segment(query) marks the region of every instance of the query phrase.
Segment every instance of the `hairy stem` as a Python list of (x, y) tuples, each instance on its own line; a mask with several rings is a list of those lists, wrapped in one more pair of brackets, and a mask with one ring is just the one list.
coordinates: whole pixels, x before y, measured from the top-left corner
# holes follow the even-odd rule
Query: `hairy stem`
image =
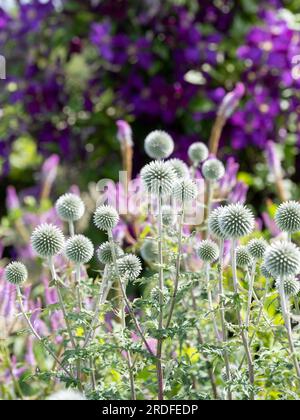
[(176, 273), (175, 278), (173, 295), (171, 300), (170, 309), (167, 322), (166, 325), (167, 329), (170, 325), (172, 318), (175, 306), (178, 289), (180, 276), (180, 270), (182, 254), (182, 240), (183, 232), (184, 212), (184, 208), (180, 216), (179, 226), (178, 239), (178, 250), (176, 264)]
[(134, 313), (130, 303), (127, 297), (125, 289), (118, 269), (116, 252), (113, 238), (112, 231), (108, 231), (108, 235), (111, 249), (112, 253), (113, 261), (114, 268), (117, 276), (123, 299), (124, 299), (126, 306), (130, 316), (131, 317), (136, 329), (142, 340), (146, 348), (150, 354), (151, 356), (155, 356), (147, 341), (139, 323)]
[[(218, 291), (219, 295), (220, 315), (222, 331), (222, 340), (224, 347), (224, 351), (223, 351), (225, 366), (227, 377), (231, 381), (231, 375), (229, 358), (228, 351), (226, 347), (227, 343), (227, 333), (225, 311), (224, 302), (224, 298), (223, 275), (223, 268), (224, 246), (224, 241), (222, 238), (220, 241), (220, 249), (219, 266), (218, 270), (219, 278), (219, 283), (218, 285), (219, 289)], [(227, 392), (227, 399), (232, 401), (232, 394), (229, 389)]]
[(19, 286), (17, 286), (17, 295), (18, 301), (20, 308), (22, 314), (27, 323), (29, 328), (36, 339), (43, 344), (43, 345), (48, 352), (53, 358), (64, 372), (65, 372), (67, 376), (73, 380), (75, 379), (72, 376), (68, 371), (62, 364), (61, 362), (56, 355), (51, 349), (44, 341), (39, 335), (32, 324), (25, 310), (23, 302), (23, 298), (21, 290)]
[[(240, 310), (240, 305), (238, 304), (237, 312), (237, 316), (239, 328), (241, 332), (241, 336), (245, 351), (248, 363), (249, 376), (250, 384), (254, 387), (254, 369), (252, 357), (249, 345), (243, 326)], [(231, 255), (232, 271), (234, 290), (237, 297), (239, 293), (238, 286), (238, 281), (236, 261), (236, 240), (232, 240)], [(253, 389), (250, 394), (250, 399), (254, 401), (254, 394)]]
[(216, 338), (217, 341), (220, 341), (219, 332), (215, 315), (214, 309), (212, 296), (210, 284), (210, 273), (211, 267), (209, 263), (207, 263), (206, 266), (206, 275), (207, 291), (208, 297), (209, 307), (212, 317), (213, 325)]
[(294, 345), (292, 334), (291, 322), (285, 294), (284, 289), (283, 279), (280, 279), (280, 285), (279, 289), (280, 293), (280, 297), (282, 312), (287, 332), (288, 339), (291, 356), (293, 361), (298, 379), (299, 381), (300, 379), (300, 370), (298, 358), (297, 358)]
[[(159, 322), (158, 327), (161, 333), (163, 326), (163, 301), (164, 279), (163, 256), (163, 243), (162, 245), (163, 237), (162, 209), (162, 198), (159, 194), (158, 201), (158, 252), (159, 274)], [(161, 336), (157, 341), (157, 368), (158, 390), (158, 400), (164, 400), (164, 383), (163, 376), (162, 355), (163, 339)]]

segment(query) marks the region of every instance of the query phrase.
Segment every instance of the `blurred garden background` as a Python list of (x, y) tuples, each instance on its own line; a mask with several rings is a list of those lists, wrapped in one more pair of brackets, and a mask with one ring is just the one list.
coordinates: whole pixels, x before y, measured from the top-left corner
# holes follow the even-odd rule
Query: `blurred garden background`
[[(235, 110), (226, 116), (217, 156), (227, 162), (232, 158), (239, 163), (237, 178), (240, 187), (257, 214), (262, 212), (261, 228), (275, 229), (270, 220), (277, 198), (299, 198), (300, 164), (300, 0), (113, 0), (2, 0), (0, 4), (0, 54), (6, 58), (6, 80), (0, 80), (0, 258), (0, 273), (7, 259), (18, 258), (29, 261), (32, 256), (28, 241), (31, 230), (41, 222), (56, 221), (52, 206), (59, 195), (69, 190), (80, 192), (92, 213), (95, 206), (95, 183), (104, 177), (118, 181), (118, 173), (122, 166), (119, 120), (125, 120), (132, 128), (134, 147), (134, 175), (148, 161), (143, 146), (146, 134), (155, 129), (163, 129), (171, 134), (175, 142), (175, 156), (187, 161), (188, 147), (197, 140), (208, 144), (218, 112), (227, 94), (238, 87), (243, 93)], [(6, 318), (14, 313), (11, 294), (0, 280), (0, 315)], [(11, 362), (18, 375), (27, 370), (14, 357)], [(26, 356), (27, 364), (34, 364), (30, 344)], [(81, 231), (86, 233), (88, 224), (82, 221)], [(35, 296), (39, 296), (40, 289), (36, 289)]]

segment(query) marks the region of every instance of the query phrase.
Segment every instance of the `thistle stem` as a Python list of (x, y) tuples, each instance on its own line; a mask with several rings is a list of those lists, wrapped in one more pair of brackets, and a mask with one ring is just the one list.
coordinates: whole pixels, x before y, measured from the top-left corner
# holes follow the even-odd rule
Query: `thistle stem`
[(21, 290), (19, 286), (17, 286), (17, 297), (21, 312), (28, 325), (29, 328), (36, 339), (43, 344), (43, 345), (48, 352), (53, 358), (63, 371), (65, 372), (67, 376), (73, 380), (75, 379), (72, 376), (68, 371), (62, 364), (61, 362), (55, 354), (51, 349), (44, 341), (37, 332), (31, 322), (25, 310), (23, 302), (23, 298)]
[[(158, 199), (158, 252), (159, 274), (159, 322), (158, 327), (161, 334), (163, 327), (163, 298), (164, 280), (163, 257), (163, 243), (162, 245), (163, 237), (163, 233), (162, 210), (162, 198), (160, 193)], [(164, 400), (164, 382), (163, 378), (162, 355), (163, 339), (161, 336), (157, 341), (157, 368), (158, 390), (158, 400)]]
[(251, 307), (254, 289), (254, 282), (256, 266), (256, 264), (254, 261), (253, 266), (250, 274), (248, 270), (247, 269), (248, 279), (249, 277), (248, 296), (247, 307), (245, 323), (246, 328), (248, 329), (250, 324), (250, 317)]
[(117, 260), (115, 246), (112, 231), (108, 231), (108, 236), (112, 253), (114, 269), (115, 269), (117, 276), (123, 299), (126, 304), (127, 309), (131, 318), (134, 323), (135, 327), (143, 342), (146, 348), (150, 354), (151, 356), (155, 356), (148, 343), (146, 339), (138, 321), (134, 313), (130, 303), (127, 297), (125, 289), (120, 275), (119, 272), (117, 264)]
[(71, 237), (75, 235), (75, 230), (74, 223), (73, 221), (69, 221), (69, 233)]
[[(134, 379), (133, 369), (131, 353), (129, 350), (126, 350), (126, 356), (130, 382), (131, 398), (132, 400), (136, 400), (135, 384)], [(126, 328), (125, 311), (125, 303), (123, 300), (121, 307), (121, 313), (122, 331), (122, 335), (124, 338), (124, 332)]]
[[(228, 334), (226, 326), (226, 317), (224, 303), (224, 298), (223, 275), (223, 268), (224, 246), (224, 241), (222, 238), (220, 241), (220, 248), (219, 267), (218, 271), (219, 277), (219, 295), (220, 315), (222, 331), (222, 342), (224, 346), (224, 351), (223, 351), (225, 366), (227, 377), (231, 381), (231, 375), (229, 359), (228, 351), (226, 347), (227, 345), (227, 334)], [(232, 394), (230, 390), (228, 390), (227, 395), (227, 400), (232, 400)]]
[[(252, 357), (248, 341), (245, 334), (242, 321), (240, 310), (240, 305), (238, 302), (237, 316), (239, 328), (241, 332), (241, 336), (245, 351), (248, 363), (249, 377), (251, 386), (254, 387), (254, 370)], [(231, 255), (232, 271), (234, 290), (237, 297), (239, 293), (238, 286), (238, 281), (236, 261), (236, 240), (232, 240)], [(254, 401), (254, 391), (252, 390), (250, 394), (250, 399)]]
[(206, 276), (207, 290), (209, 306), (210, 312), (211, 310), (213, 324), (215, 335), (218, 342), (220, 341), (219, 331), (218, 328), (216, 320), (214, 311), (213, 302), (210, 284), (210, 273), (211, 267), (209, 263), (207, 263), (206, 266)]
[(284, 289), (283, 279), (280, 279), (280, 288), (279, 286), (280, 297), (282, 312), (284, 320), (287, 333), (290, 350), (291, 355), (295, 368), (297, 375), (299, 381), (300, 379), (300, 370), (298, 358), (297, 358), (294, 345), (292, 334), (291, 322), (285, 294)]
[(178, 239), (178, 248), (176, 264), (176, 274), (175, 278), (173, 295), (171, 300), (170, 309), (167, 322), (166, 327), (167, 329), (170, 325), (172, 318), (175, 306), (178, 289), (179, 283), (180, 274), (180, 270), (182, 254), (182, 238), (183, 234), (184, 212), (184, 208), (180, 216), (179, 226)]
[(75, 280), (77, 296), (78, 304), (78, 308), (80, 312), (81, 312), (83, 308), (82, 304), (81, 289), (81, 268), (80, 264), (76, 264), (75, 273)]

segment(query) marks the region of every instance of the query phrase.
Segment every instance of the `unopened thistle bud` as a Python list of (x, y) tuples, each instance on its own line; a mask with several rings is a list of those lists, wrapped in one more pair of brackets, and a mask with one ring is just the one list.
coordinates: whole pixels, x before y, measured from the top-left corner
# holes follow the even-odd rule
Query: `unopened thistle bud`
[(88, 238), (83, 235), (75, 235), (69, 239), (66, 243), (65, 250), (66, 255), (69, 260), (77, 264), (83, 264), (88, 262), (92, 259), (94, 252), (94, 248), (92, 242)]
[(63, 250), (64, 246), (64, 236), (62, 232), (58, 227), (51, 224), (42, 224), (36, 228), (32, 234), (31, 239), (31, 243), (34, 250), (40, 257), (46, 258), (50, 258), (58, 254)]
[(94, 219), (94, 223), (97, 228), (103, 231), (109, 231), (115, 228), (117, 225), (119, 221), (119, 216), (116, 210), (116, 209), (111, 206), (107, 205), (102, 205), (95, 210), (93, 221)]
[(128, 279), (134, 279), (138, 278), (142, 271), (142, 267), (141, 260), (136, 256), (132, 254), (129, 254), (119, 259), (117, 263), (119, 272), (120, 275), (123, 276)]
[(266, 268), (271, 274), (275, 278), (282, 277), (280, 278), (298, 274), (300, 271), (300, 251), (298, 247), (294, 244), (289, 242), (276, 242), (267, 248), (264, 258), (264, 264)]
[(173, 159), (168, 160), (168, 162), (172, 167), (177, 177), (177, 178), (181, 179), (184, 178), (189, 177), (189, 169), (185, 162), (184, 162), (180, 159), (175, 158)]
[(250, 241), (249, 242), (247, 246), (248, 250), (250, 254), (255, 260), (259, 260), (262, 259), (266, 250), (268, 245), (266, 241), (262, 238), (258, 238), (260, 239), (254, 239)]
[(201, 241), (199, 246), (197, 250), (197, 253), (201, 260), (205, 262), (213, 262), (217, 260), (219, 256), (219, 249), (216, 243), (210, 240), (203, 240), (205, 241)]
[(148, 192), (153, 194), (160, 195), (169, 195), (172, 191), (177, 178), (175, 173), (170, 163), (161, 161), (155, 161), (147, 165), (142, 169), (141, 174), (142, 181), (144, 185)]
[(202, 167), (202, 172), (203, 176), (207, 181), (211, 181), (214, 182), (219, 180), (223, 177), (225, 173), (225, 169), (223, 164), (220, 160), (213, 158), (211, 158), (204, 162), (203, 166)]
[[(101, 264), (107, 265), (108, 264), (112, 264), (113, 262), (113, 255), (110, 243), (108, 242), (104, 242), (106, 243), (101, 244), (97, 251), (97, 257)], [(124, 251), (120, 248), (121, 247), (117, 245), (115, 246), (116, 258), (119, 258), (124, 255)]]
[(238, 203), (236, 204), (232, 204), (225, 207), (224, 208), (220, 215), (220, 227), (223, 233), (224, 237), (229, 239), (231, 238), (236, 239), (247, 235), (251, 233), (254, 227), (254, 217), (252, 211), (245, 206)]
[(275, 221), (279, 229), (284, 232), (292, 233), (300, 231), (300, 204), (295, 201), (289, 201), (281, 204), (278, 208), (275, 215)]
[(242, 268), (250, 266), (253, 262), (253, 260), (246, 246), (238, 246), (236, 250), (236, 260), (237, 266)]
[(155, 130), (148, 135), (145, 140), (145, 150), (147, 154), (150, 158), (159, 160), (168, 158), (173, 153), (174, 149), (174, 142), (172, 138), (169, 134), (164, 131), (159, 130)]
[(74, 194), (68, 193), (60, 197), (57, 201), (55, 207), (58, 215), (60, 219), (67, 222), (71, 222), (78, 221), (83, 215), (85, 210), (85, 206), (83, 202), (80, 197)]
[(19, 262), (12, 262), (6, 267), (5, 272), (4, 271), (6, 281), (12, 284), (18, 285), (18, 286), (26, 282), (28, 278), (28, 273), (26, 268), (25, 265)]
[(187, 178), (186, 179), (182, 179), (176, 182), (173, 189), (173, 197), (178, 201), (182, 203), (187, 203), (195, 199), (197, 195), (197, 186), (195, 182), (191, 179)]
[(188, 155), (192, 163), (197, 166), (208, 158), (209, 152), (207, 146), (203, 143), (199, 142), (195, 142), (197, 143), (194, 143), (190, 146), (188, 151)]

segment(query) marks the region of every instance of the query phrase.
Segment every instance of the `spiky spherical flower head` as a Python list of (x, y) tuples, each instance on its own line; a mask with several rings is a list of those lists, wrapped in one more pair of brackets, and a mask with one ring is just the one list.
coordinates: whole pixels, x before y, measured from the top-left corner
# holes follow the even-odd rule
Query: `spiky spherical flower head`
[(19, 285), (20, 285), (26, 282), (28, 278), (28, 272), (24, 264), (19, 262), (12, 262), (6, 267), (5, 272), (4, 271), (6, 281), (12, 284)]
[(39, 256), (45, 258), (49, 258), (54, 256), (58, 254), (63, 250), (65, 241), (64, 240), (64, 236), (60, 228), (54, 225), (50, 224), (42, 224), (36, 228), (32, 234), (31, 239), (31, 243), (34, 250)]
[(83, 235), (76, 235), (67, 240), (65, 248), (65, 252), (68, 259), (73, 262), (77, 264), (83, 264), (88, 262), (92, 259), (94, 252), (94, 248), (92, 242), (88, 238)]
[(115, 228), (117, 225), (119, 221), (119, 216), (116, 210), (116, 209), (109, 205), (102, 205), (95, 210), (93, 221), (94, 219), (94, 223), (97, 228), (103, 231), (109, 231)]
[(67, 193), (60, 197), (57, 201), (55, 205), (56, 211), (60, 219), (67, 222), (71, 222), (78, 221), (83, 215), (85, 210), (85, 206), (83, 202), (80, 197), (76, 195), (71, 193)]
[(141, 260), (136, 256), (132, 254), (129, 254), (119, 259), (117, 263), (118, 265), (118, 270), (120, 275), (125, 277), (129, 279), (134, 279), (138, 278), (142, 271), (142, 269)]
[(278, 279), (276, 282), (276, 286), (279, 291), (281, 282), (283, 282), (283, 286), (284, 292), (286, 296), (295, 296), (299, 293), (300, 289), (300, 285), (298, 280), (294, 277), (292, 276), (281, 279)]
[(251, 264), (252, 264), (253, 260), (246, 246), (238, 246), (236, 250), (236, 260), (237, 266), (242, 268), (247, 267)]
[(273, 244), (267, 248), (264, 258), (264, 263), (267, 269), (271, 274), (274, 278), (283, 277), (299, 274), (300, 270), (300, 251), (298, 247), (294, 244), (289, 242), (284, 242), (280, 241)]
[(146, 261), (151, 262), (156, 262), (158, 259), (158, 246), (157, 241), (154, 240), (149, 238), (146, 238), (142, 245), (141, 250), (140, 250), (142, 258)]
[(204, 240), (202, 241), (201, 241), (199, 246), (197, 250), (197, 253), (201, 260), (205, 262), (213, 262), (218, 259), (219, 255), (219, 249), (216, 243), (210, 240)]
[(155, 130), (148, 135), (145, 140), (145, 150), (148, 156), (154, 159), (165, 159), (169, 157), (173, 153), (174, 149), (174, 142), (172, 138), (169, 134), (164, 131), (159, 130)]
[(189, 177), (189, 169), (185, 162), (184, 162), (180, 159), (175, 158), (173, 159), (168, 160), (168, 162), (172, 167), (177, 177), (177, 178), (181, 179), (184, 178)]
[(221, 231), (223, 232), (224, 237), (230, 239), (239, 238), (247, 235), (251, 233), (254, 227), (254, 217), (252, 211), (245, 206), (239, 203), (235, 204), (231, 204), (225, 207), (221, 213), (219, 218)]
[(144, 185), (148, 192), (152, 194), (161, 195), (168, 195), (172, 192), (174, 184), (177, 179), (176, 175), (170, 163), (162, 161), (154, 161), (144, 167), (141, 172), (141, 178)]
[(223, 164), (220, 160), (213, 158), (211, 158), (204, 162), (203, 166), (202, 167), (202, 172), (203, 176), (206, 180), (214, 182), (219, 180), (224, 176), (225, 172), (225, 168)]
[(197, 143), (194, 143), (190, 146), (188, 151), (188, 155), (192, 163), (196, 165), (204, 161), (208, 158), (209, 152), (207, 146), (203, 143), (199, 142), (195, 142)]
[(266, 263), (262, 263), (260, 267), (260, 271), (262, 276), (266, 278), (267, 280), (269, 279), (273, 279), (273, 277), (269, 270), (267, 268), (265, 264)]
[[(101, 263), (105, 265), (114, 263), (113, 262), (113, 255), (111, 247), (110, 242), (106, 242), (102, 244), (101, 244), (96, 253), (97, 257), (100, 262)], [(124, 255), (124, 252), (120, 246), (116, 245), (115, 248), (116, 258), (119, 258)]]
[(249, 252), (252, 257), (257, 260), (262, 259), (266, 250), (268, 245), (266, 241), (262, 238), (257, 238), (259, 239), (253, 239), (250, 241), (249, 242), (247, 246)]
[[(159, 287), (154, 287), (151, 291), (151, 297), (153, 301), (157, 304), (159, 303), (159, 301), (161, 294)], [(163, 289), (162, 296), (164, 304), (165, 304), (169, 301), (170, 295), (168, 288), (164, 287)]]
[(295, 232), (300, 231), (300, 204), (295, 201), (288, 201), (281, 204), (278, 208), (275, 215), (275, 221), (278, 227), (281, 231), (291, 233)]
[(225, 239), (225, 236), (220, 226), (220, 216), (225, 208), (223, 206), (219, 206), (219, 207), (212, 211), (209, 217), (208, 223), (209, 229), (209, 230), (214, 237), (221, 239)]
[(173, 197), (178, 201), (182, 203), (187, 203), (195, 199), (197, 195), (197, 186), (195, 182), (191, 179), (187, 178), (179, 180), (174, 184), (173, 193)]

